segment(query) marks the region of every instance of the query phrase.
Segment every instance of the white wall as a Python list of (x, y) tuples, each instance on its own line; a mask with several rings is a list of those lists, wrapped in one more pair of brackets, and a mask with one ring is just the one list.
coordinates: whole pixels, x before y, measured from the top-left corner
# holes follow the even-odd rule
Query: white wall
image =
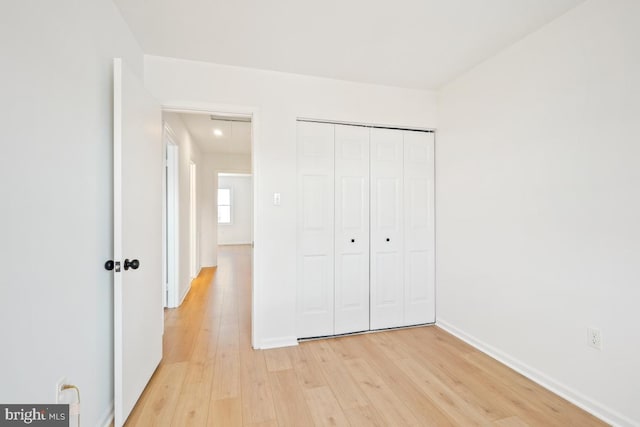
[(100, 426), (110, 414), (113, 389), (112, 274), (104, 270), (103, 264), (112, 254), (112, 57), (120, 56), (142, 78), (142, 52), (111, 1), (34, 0), (26, 2), (4, 2), (0, 16), (0, 92), (4, 155), (0, 157), (0, 195), (2, 202), (0, 213), (0, 299), (2, 306), (0, 313), (1, 370), (0, 403), (54, 403), (54, 387), (60, 377), (65, 376), (82, 390), (82, 425)]
[[(296, 254), (296, 117), (308, 117), (347, 121), (412, 126), (435, 127), (435, 97), (432, 92), (360, 84), (340, 81), (158, 57), (147, 56), (145, 60), (145, 81), (152, 92), (164, 105), (184, 105), (221, 110), (243, 106), (258, 109), (257, 133), (253, 133), (256, 168), (253, 175), (258, 187), (256, 208), (257, 226), (254, 232), (255, 247), (254, 296), (258, 302), (257, 325), (257, 345), (262, 347), (295, 343)], [(274, 191), (282, 194), (282, 206), (273, 206), (272, 199)]]
[(253, 211), (252, 207), (253, 197), (253, 182), (251, 176), (218, 176), (218, 188), (228, 188), (231, 192), (231, 223), (227, 224), (218, 224), (218, 245), (232, 245), (251, 244), (252, 240)]
[[(199, 148), (180, 117), (177, 113), (169, 112), (163, 112), (163, 120), (174, 136), (174, 141), (178, 146), (178, 202), (179, 240), (178, 244), (179, 270), (179, 302), (181, 302), (189, 291), (191, 282), (190, 268), (190, 162), (196, 163), (196, 189), (198, 193), (196, 201), (197, 219), (197, 230), (201, 230), (201, 208), (199, 208), (203, 195), (204, 163), (201, 159)], [(198, 231), (197, 240), (198, 249), (203, 242)], [(197, 254), (198, 266), (199, 271), (200, 258)]]
[[(640, 114), (640, 1), (594, 0), (580, 6), (445, 87), (439, 95), (437, 147), (437, 298), (438, 323), (483, 347), (593, 411), (620, 425), (640, 425), (640, 312), (637, 305), (640, 300), (640, 182), (638, 126)], [(586, 327), (600, 328), (603, 338), (602, 352), (586, 346)]]

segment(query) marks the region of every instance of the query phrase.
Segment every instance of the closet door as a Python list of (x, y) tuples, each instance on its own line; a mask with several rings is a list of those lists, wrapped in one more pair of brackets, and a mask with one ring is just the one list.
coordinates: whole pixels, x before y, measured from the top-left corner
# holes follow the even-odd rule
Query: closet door
[(405, 251), (404, 255), (405, 313), (404, 325), (412, 325), (435, 322), (434, 259), (434, 133), (411, 131), (404, 131), (404, 231)]
[(357, 126), (335, 125), (335, 334), (339, 334), (369, 330), (369, 129)]
[(298, 279), (297, 300), (297, 334), (298, 338), (334, 335), (334, 125), (318, 123), (298, 122), (297, 128), (298, 178), (298, 239), (297, 274)]
[(371, 129), (370, 163), (371, 173), (371, 230), (370, 234), (371, 272), (370, 291), (371, 329), (377, 329), (402, 326), (404, 319), (404, 279), (402, 210), (403, 206), (403, 131), (384, 129)]

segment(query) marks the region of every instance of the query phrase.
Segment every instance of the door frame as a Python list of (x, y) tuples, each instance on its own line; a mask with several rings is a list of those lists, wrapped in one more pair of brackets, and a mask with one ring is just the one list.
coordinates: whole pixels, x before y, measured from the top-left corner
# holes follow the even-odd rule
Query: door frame
[(261, 323), (259, 317), (261, 302), (262, 284), (260, 278), (260, 250), (255, 250), (260, 248), (260, 232), (257, 219), (259, 172), (259, 162), (256, 154), (261, 134), (261, 113), (259, 107), (183, 101), (174, 101), (161, 104), (162, 112), (209, 114), (211, 115), (251, 117), (251, 161), (253, 180), (253, 213), (253, 244), (251, 285), (252, 291), (251, 324), (251, 342), (254, 349), (260, 348), (262, 335), (259, 327)]
[(199, 257), (199, 242), (198, 235), (200, 231), (198, 225), (198, 206), (197, 199), (198, 195), (197, 188), (197, 165), (192, 159), (189, 162), (189, 270), (190, 280), (194, 279), (198, 276), (200, 268)]
[(179, 305), (179, 220), (179, 185), (178, 147), (175, 134), (166, 121), (163, 125), (163, 146), (165, 157), (163, 188), (164, 195), (163, 200), (163, 289), (164, 307), (173, 308)]

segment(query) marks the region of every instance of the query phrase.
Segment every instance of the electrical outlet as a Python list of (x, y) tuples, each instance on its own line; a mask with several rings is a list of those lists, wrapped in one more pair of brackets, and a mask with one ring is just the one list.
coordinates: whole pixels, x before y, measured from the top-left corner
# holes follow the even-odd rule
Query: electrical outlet
[(587, 344), (591, 347), (596, 348), (594, 349), (601, 350), (602, 348), (602, 338), (601, 331), (597, 329), (593, 328), (587, 328)]
[(56, 387), (55, 402), (56, 404), (61, 403), (63, 396), (64, 391), (62, 390), (62, 386), (65, 384), (69, 384), (67, 377), (61, 377), (56, 383)]

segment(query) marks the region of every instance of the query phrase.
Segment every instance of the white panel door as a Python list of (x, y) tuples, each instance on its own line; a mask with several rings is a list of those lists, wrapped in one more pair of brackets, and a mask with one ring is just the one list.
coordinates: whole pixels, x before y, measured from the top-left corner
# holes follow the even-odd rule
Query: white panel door
[(335, 125), (335, 329), (334, 333), (339, 334), (369, 330), (369, 132), (368, 128), (356, 126)]
[(434, 259), (434, 133), (411, 131), (404, 131), (404, 235), (405, 249), (404, 256), (405, 316), (404, 325), (412, 325), (435, 322)]
[(334, 124), (297, 122), (298, 181), (298, 234), (297, 269), (298, 284), (297, 295), (297, 334), (298, 338), (334, 335)]
[(162, 357), (163, 314), (162, 273), (162, 172), (163, 162), (160, 106), (145, 90), (141, 82), (117, 58), (114, 62), (114, 260), (116, 264), (114, 275), (114, 392), (115, 426), (119, 427), (124, 423)]
[(377, 329), (402, 326), (404, 321), (404, 278), (402, 210), (403, 206), (403, 134), (401, 130), (381, 129), (371, 129), (370, 163), (371, 175), (371, 213), (370, 254), (371, 271), (370, 285), (371, 289), (370, 316), (370, 329)]

